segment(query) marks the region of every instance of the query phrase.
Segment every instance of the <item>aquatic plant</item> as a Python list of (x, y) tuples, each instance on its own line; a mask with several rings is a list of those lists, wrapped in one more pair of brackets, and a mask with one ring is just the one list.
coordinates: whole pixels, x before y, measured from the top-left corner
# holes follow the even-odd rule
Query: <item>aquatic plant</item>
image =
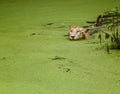
[[(101, 21), (103, 22), (101, 23), (105, 23), (108, 30), (107, 32), (103, 31), (105, 34), (105, 39), (107, 39), (108, 40), (106, 44), (107, 51), (109, 54), (109, 49), (120, 49), (120, 33), (119, 29), (120, 21), (120, 8), (118, 7), (115, 8), (111, 11), (109, 11), (105, 12), (105, 16), (104, 14), (105, 19)], [(101, 40), (100, 34), (98, 38)], [(101, 44), (101, 41), (100, 42)]]
[[(109, 21), (109, 23), (107, 23), (108, 30), (109, 28), (110, 30), (117, 29), (118, 32), (118, 27), (120, 24), (120, 7), (115, 7), (117, 8), (114, 8), (110, 11), (105, 12), (105, 15), (107, 15), (112, 18), (108, 19)], [(115, 28), (115, 27), (116, 27), (117, 28)]]
[[(119, 31), (120, 17), (120, 8), (118, 7), (114, 8), (111, 12), (106, 13), (108, 14), (112, 13), (114, 15), (113, 20), (114, 21), (108, 24), (111, 29), (109, 31), (111, 30), (113, 32), (110, 34), (105, 33), (107, 34), (105, 35), (109, 35), (111, 39), (111, 41), (110, 48), (115, 49), (120, 49), (120, 35)], [(109, 29), (109, 28), (108, 27), (108, 29)]]

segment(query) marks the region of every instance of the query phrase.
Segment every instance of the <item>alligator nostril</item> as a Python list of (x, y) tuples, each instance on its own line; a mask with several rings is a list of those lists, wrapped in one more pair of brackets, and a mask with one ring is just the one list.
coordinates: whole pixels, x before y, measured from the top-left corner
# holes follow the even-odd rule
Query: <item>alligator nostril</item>
[(71, 36), (71, 37), (73, 40), (75, 36)]

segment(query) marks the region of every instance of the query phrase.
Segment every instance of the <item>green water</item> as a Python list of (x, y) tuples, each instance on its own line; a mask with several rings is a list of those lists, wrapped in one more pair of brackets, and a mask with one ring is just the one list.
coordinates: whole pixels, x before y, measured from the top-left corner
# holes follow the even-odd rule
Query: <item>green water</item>
[(120, 50), (111, 50), (109, 55), (106, 51), (99, 43), (99, 40), (95, 39), (86, 40), (78, 41), (69, 41), (65, 35), (66, 35), (68, 31), (69, 25), (86, 25), (86, 21), (93, 20), (100, 14), (115, 7), (119, 5), (120, 0), (102, 0), (98, 1), (94, 0), (61, 0), (1, 0), (0, 3), (0, 94), (120, 94)]

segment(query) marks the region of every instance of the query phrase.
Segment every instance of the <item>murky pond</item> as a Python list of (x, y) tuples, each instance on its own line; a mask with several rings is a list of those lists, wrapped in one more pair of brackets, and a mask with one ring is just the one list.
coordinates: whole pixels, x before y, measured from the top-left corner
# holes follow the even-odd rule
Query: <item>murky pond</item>
[(87, 20), (93, 20), (97, 15), (118, 5), (119, 0), (114, 1), (110, 0), (97, 1), (93, 0), (92, 1), (86, 0), (82, 1), (76, 0), (75, 1), (63, 0), (58, 1), (52, 0), (25, 0), (27, 1), (21, 0), (1, 0), (0, 3), (0, 94), (120, 94), (120, 50), (110, 50), (110, 53), (108, 54), (103, 46), (104, 44), (100, 44), (99, 40), (95, 39), (75, 41), (68, 40), (67, 36), (69, 25), (85, 25)]

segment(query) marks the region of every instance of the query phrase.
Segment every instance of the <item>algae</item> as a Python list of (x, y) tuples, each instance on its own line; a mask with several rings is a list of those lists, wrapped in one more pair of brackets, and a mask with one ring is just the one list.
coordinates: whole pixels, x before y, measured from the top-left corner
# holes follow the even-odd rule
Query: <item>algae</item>
[(99, 49), (100, 45), (99, 40), (95, 39), (76, 41), (69, 41), (66, 35), (68, 31), (69, 25), (86, 25), (85, 20), (92, 20), (97, 16), (94, 16), (100, 14), (104, 11), (111, 9), (119, 4), (119, 0), (114, 1), (112, 0), (104, 0), (100, 1), (92, 0), (83, 0), (85, 1), (77, 0), (73, 1), (67, 0), (58, 0), (60, 1), (54, 0), (1, 0), (0, 3), (0, 64), (0, 94), (119, 94), (120, 92), (120, 59), (119, 50), (111, 50), (111, 54), (107, 54), (107, 52), (103, 49)]

